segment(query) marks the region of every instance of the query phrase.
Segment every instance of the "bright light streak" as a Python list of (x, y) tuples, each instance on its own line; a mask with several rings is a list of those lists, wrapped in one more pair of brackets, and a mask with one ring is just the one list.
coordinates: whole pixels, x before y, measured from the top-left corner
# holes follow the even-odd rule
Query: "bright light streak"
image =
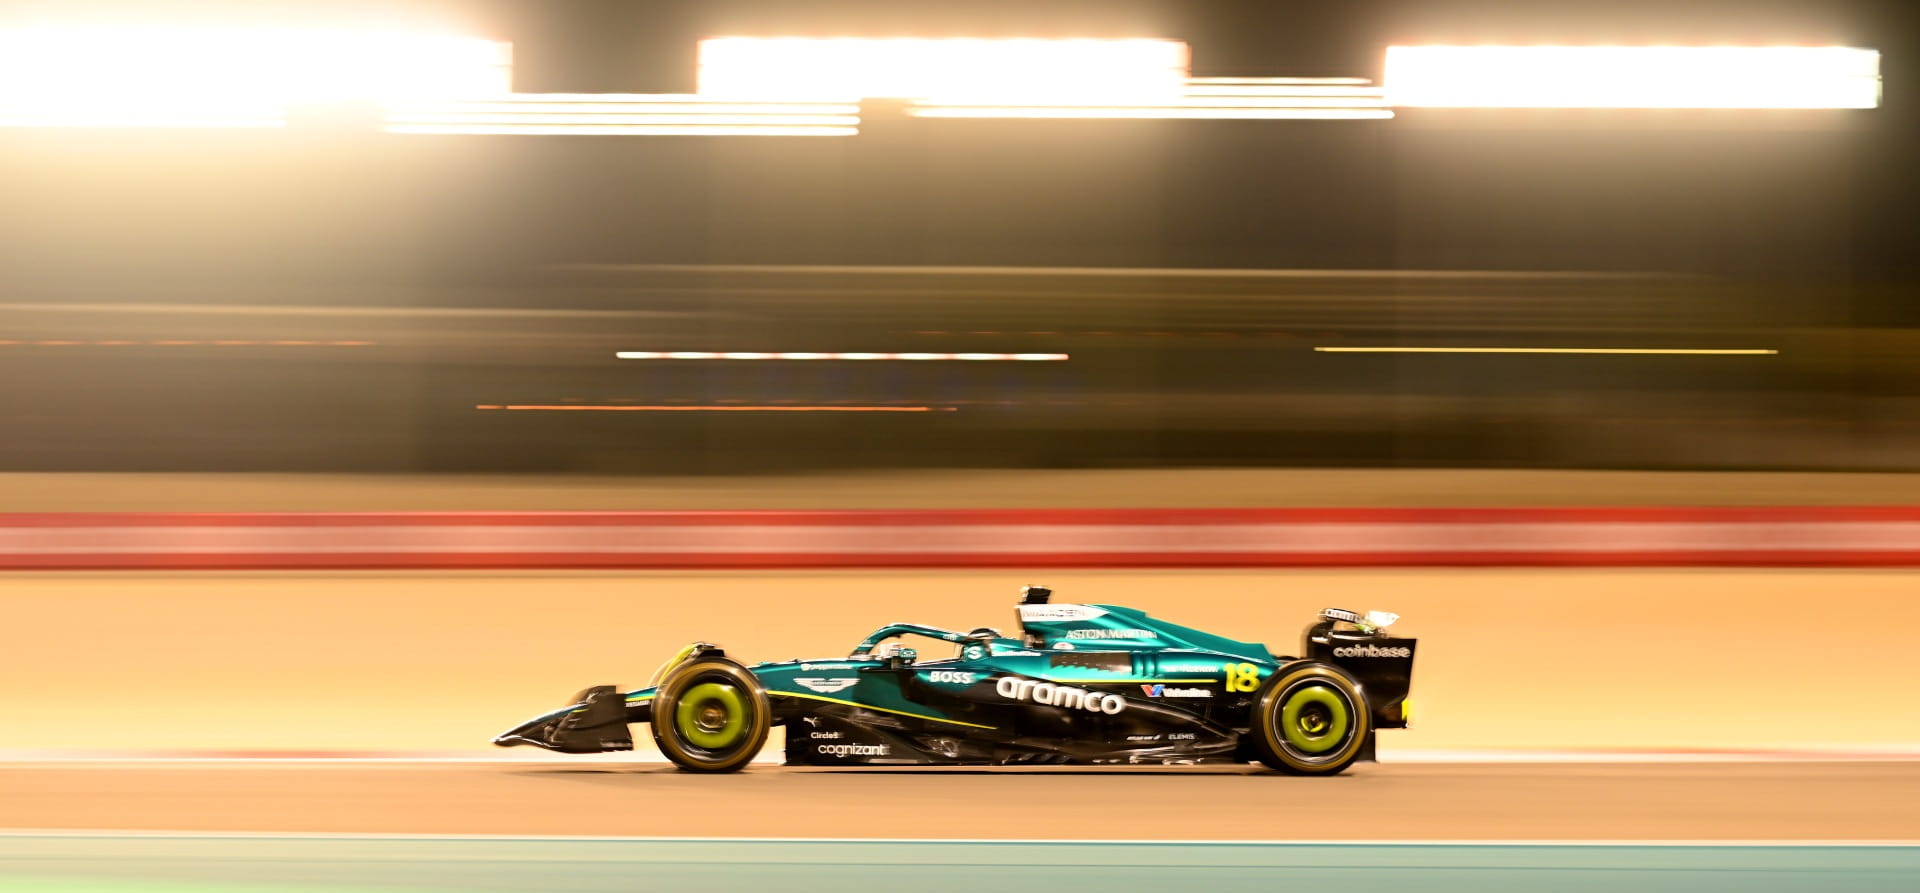
[(1179, 97), (1190, 61), (1185, 43), (1158, 39), (786, 38), (725, 37), (702, 40), (699, 45), (698, 93), (710, 97), (829, 99), (901, 98), (951, 102), (1017, 103), (1166, 102)]
[(1014, 118), (1037, 119), (1217, 119), (1240, 120), (1376, 120), (1394, 118), (1394, 112), (1383, 109), (1258, 108), (1254, 107), (1229, 108), (1132, 107), (1104, 106), (1073, 107), (1057, 106), (1029, 107), (962, 106), (911, 108), (909, 115), (925, 118)]
[(686, 352), (622, 351), (615, 354), (617, 359), (638, 360), (773, 360), (796, 361), (833, 360), (864, 361), (897, 360), (902, 361), (972, 361), (1059, 362), (1070, 360), (1070, 355), (1063, 353), (942, 353), (918, 352), (882, 353), (874, 352)]
[(1365, 120), (1393, 118), (1393, 112), (1387, 108), (1380, 88), (1368, 86), (1365, 79), (1239, 78), (1188, 80), (1181, 95), (1165, 102), (1049, 102), (1044, 99), (1009, 102), (920, 101), (908, 109), (910, 116), (926, 118), (1133, 119)]
[(1676, 349), (1654, 348), (1513, 348), (1491, 347), (1383, 347), (1314, 347), (1314, 352), (1335, 353), (1415, 353), (1438, 354), (1575, 354), (1598, 355), (1704, 355), (1749, 356), (1778, 355), (1778, 349)]
[(1394, 46), (1386, 53), (1386, 99), (1394, 107), (1837, 109), (1873, 108), (1880, 104), (1879, 52), (1873, 50), (1841, 47)]
[(135, 26), (39, 26), (0, 31), (0, 126), (272, 127), (283, 124), (289, 106), (431, 97), (473, 97), (505, 94), (510, 88), (510, 46), (476, 38), (366, 31)]
[(490, 124), (392, 124), (385, 127), (386, 132), (400, 134), (517, 135), (631, 136), (640, 135), (665, 136), (798, 136), (827, 137), (856, 135), (859, 128), (852, 126), (731, 125), (716, 124), (654, 125), (551, 125), (512, 123)]
[(481, 134), (700, 135), (843, 136), (857, 134), (859, 105), (847, 103), (732, 102), (687, 94), (512, 94), (482, 101), (423, 101), (390, 104), (384, 129), (396, 133)]
[(570, 114), (552, 115), (507, 113), (503, 114), (449, 114), (433, 116), (392, 115), (388, 119), (398, 126), (443, 124), (447, 126), (490, 125), (506, 126), (523, 124), (532, 126), (587, 125), (623, 126), (638, 130), (657, 125), (689, 125), (784, 126), (830, 124), (853, 125), (858, 124), (858, 118), (849, 116), (685, 114), (640, 113), (636, 114), (589, 115)]
[(1371, 79), (1355, 77), (1331, 77), (1313, 78), (1291, 77), (1194, 77), (1187, 80), (1188, 86), (1237, 85), (1347, 85), (1364, 86), (1372, 83)]

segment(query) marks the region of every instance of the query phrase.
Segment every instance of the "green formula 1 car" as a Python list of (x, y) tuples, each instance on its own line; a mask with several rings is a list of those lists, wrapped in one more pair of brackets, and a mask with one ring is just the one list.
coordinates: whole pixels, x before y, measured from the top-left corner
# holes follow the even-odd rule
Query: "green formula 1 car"
[[(962, 633), (913, 624), (891, 624), (864, 638), (846, 658), (743, 664), (709, 643), (692, 644), (668, 661), (649, 686), (632, 692), (601, 685), (582, 692), (567, 706), (534, 718), (494, 739), (500, 746), (531, 745), (571, 754), (631, 750), (630, 723), (648, 722), (661, 753), (686, 770), (710, 772), (740, 770), (760, 752), (775, 724), (785, 726), (787, 764), (894, 766), (1041, 764), (1179, 764), (1258, 761), (1286, 773), (1328, 776), (1372, 755), (1376, 730), (1406, 727), (1415, 640), (1389, 634), (1395, 615), (1328, 609), (1305, 630), (1300, 656), (1278, 656), (1265, 647), (1169, 623), (1125, 607), (1050, 603), (1050, 590), (1029, 586), (1017, 611), (1022, 630), (1016, 638), (986, 627)], [(924, 661), (897, 640), (906, 635), (951, 642), (954, 657)]]

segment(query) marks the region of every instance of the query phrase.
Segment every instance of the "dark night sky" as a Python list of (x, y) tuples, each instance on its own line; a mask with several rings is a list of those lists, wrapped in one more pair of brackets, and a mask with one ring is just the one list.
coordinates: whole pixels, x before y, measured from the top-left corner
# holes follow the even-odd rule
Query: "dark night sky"
[(539, 3), (496, 3), (488, 13), (524, 35), (520, 72), (532, 89), (637, 89), (662, 92), (690, 89), (691, 41), (702, 34), (1017, 34), (1175, 37), (1193, 44), (1195, 72), (1204, 75), (1377, 75), (1381, 48), (1392, 43), (1519, 43), (1844, 44), (1882, 49), (1886, 104), (1871, 115), (1851, 166), (1864, 200), (1856, 204), (1854, 271), (1867, 278), (1908, 278), (1920, 268), (1906, 234), (1920, 200), (1920, 179), (1911, 160), (1920, 152), (1920, 5), (1906, 0), (1692, 0), (1685, 2), (1535, 0), (1523, 4), (1493, 0), (1354, 0), (1338, 3), (1275, 0), (977, 0), (962, 3), (804, 2), (785, 0), (545, 0)]

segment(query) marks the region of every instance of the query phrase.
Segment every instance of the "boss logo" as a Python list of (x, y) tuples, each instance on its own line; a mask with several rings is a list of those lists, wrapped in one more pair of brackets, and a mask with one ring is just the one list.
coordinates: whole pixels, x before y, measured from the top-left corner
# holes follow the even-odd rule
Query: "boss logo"
[(936, 670), (929, 673), (929, 680), (938, 683), (971, 684), (976, 680), (976, 673), (968, 671)]

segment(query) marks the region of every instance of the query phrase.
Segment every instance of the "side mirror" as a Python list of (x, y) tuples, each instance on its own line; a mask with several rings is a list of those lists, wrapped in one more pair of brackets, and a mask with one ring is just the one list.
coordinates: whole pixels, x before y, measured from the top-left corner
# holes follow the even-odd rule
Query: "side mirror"
[(880, 648), (875, 654), (888, 668), (903, 668), (911, 665), (917, 661), (917, 650), (898, 643), (888, 643)]

